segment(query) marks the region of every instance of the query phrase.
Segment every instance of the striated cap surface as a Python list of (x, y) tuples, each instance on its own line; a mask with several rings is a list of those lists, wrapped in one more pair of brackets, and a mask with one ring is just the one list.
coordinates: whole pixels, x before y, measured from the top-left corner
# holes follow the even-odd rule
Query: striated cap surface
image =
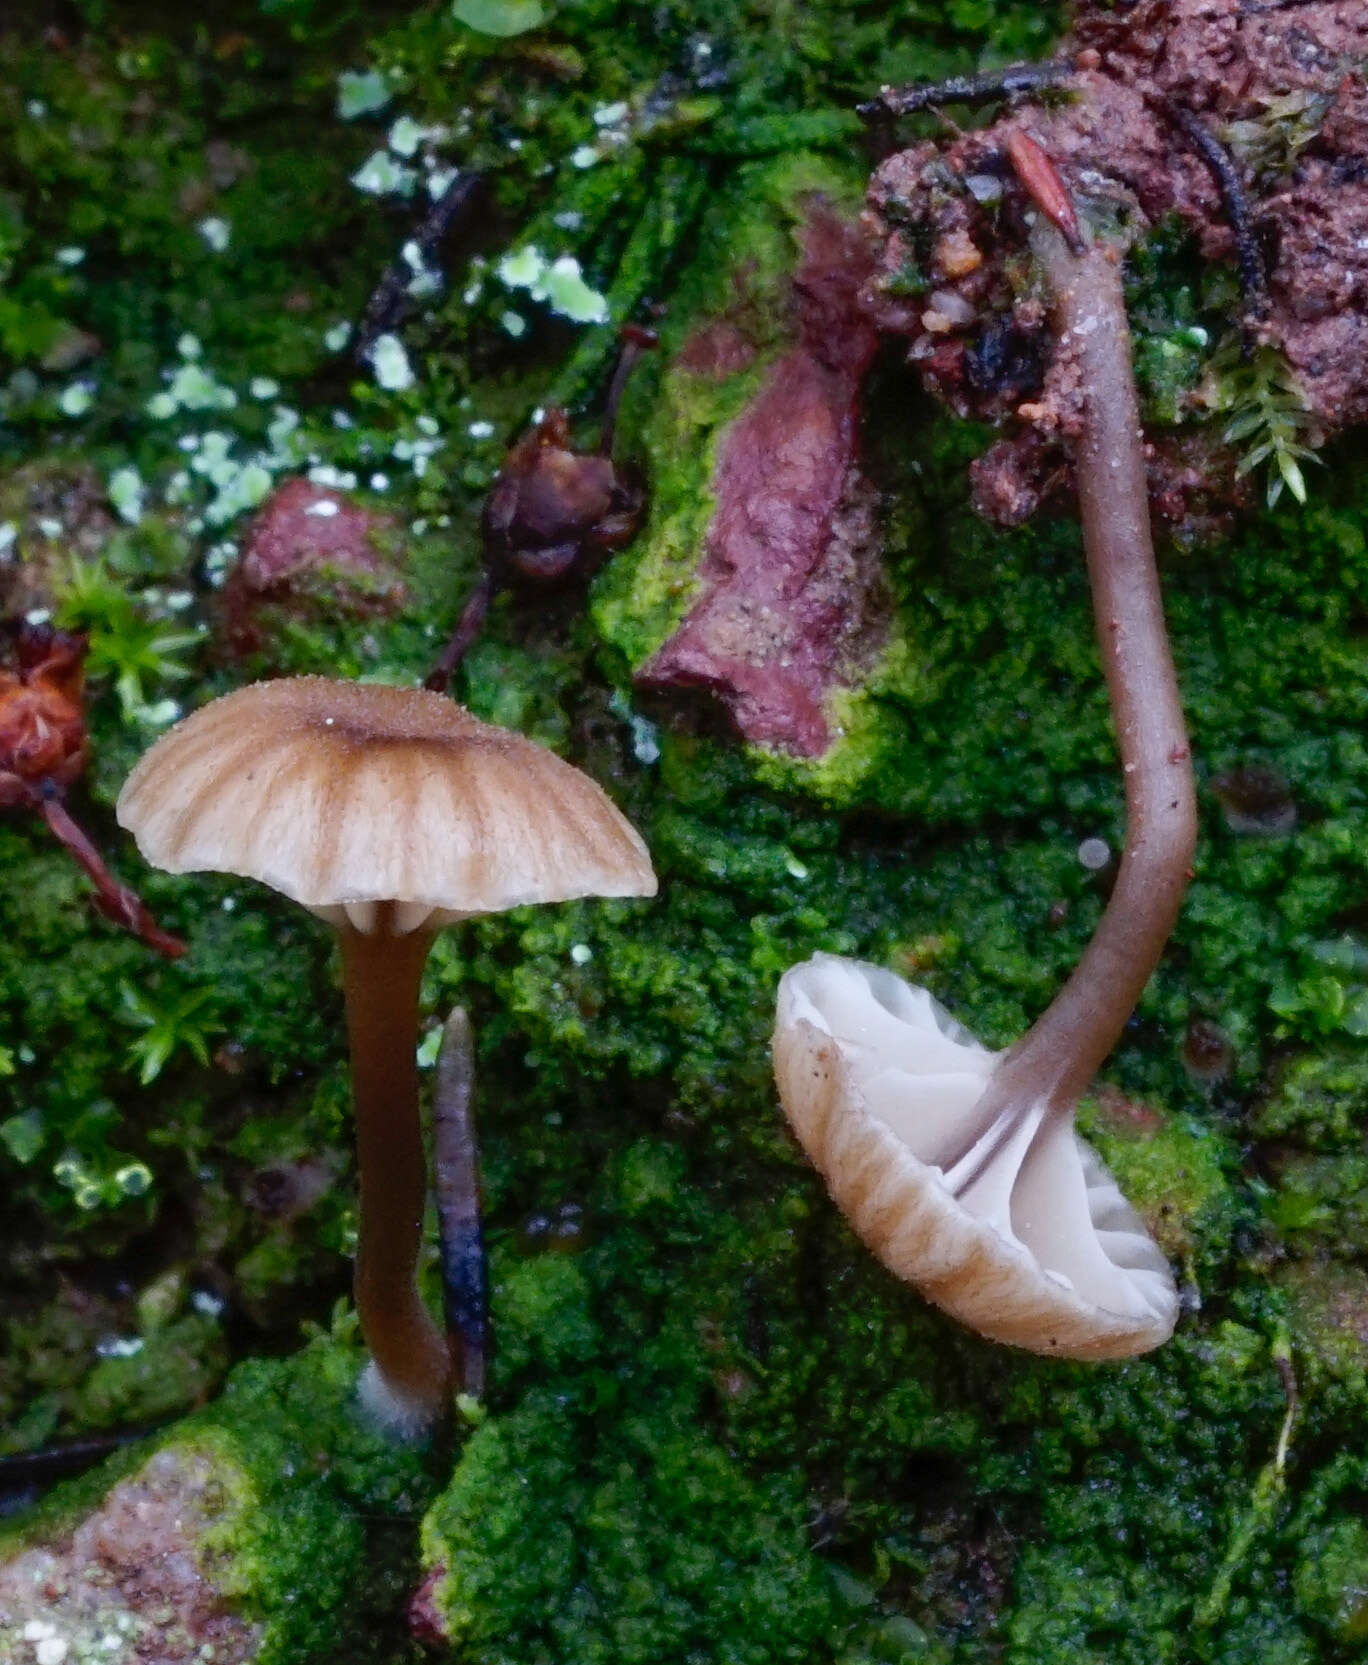
[(524, 736), (482, 722), (438, 693), (302, 676), (258, 683), (213, 701), (168, 731), (138, 762), (120, 794), (116, 813), (150, 863), (169, 872), (217, 871), (255, 878), (339, 924), (344, 914), (362, 931), (374, 928), (377, 904), (394, 903), (393, 928), (402, 931), (527, 904), (594, 896), (649, 896), (657, 890), (649, 856), (641, 838), (592, 779)]
[(821, 954), (787, 971), (780, 984), (772, 1056), (782, 1104), (794, 1131), (855, 1230), (887, 1267), (960, 1322), (991, 1339), (1052, 1356), (1107, 1360), (1142, 1353), (1167, 1341), (1177, 1319), (1177, 1297), (1167, 1260), (1094, 1152), (1073, 1131), (1072, 1118), (1049, 1117), (1040, 1105), (987, 1125), (973, 1114), (999, 1058), (954, 1022), (928, 992), (877, 966)]

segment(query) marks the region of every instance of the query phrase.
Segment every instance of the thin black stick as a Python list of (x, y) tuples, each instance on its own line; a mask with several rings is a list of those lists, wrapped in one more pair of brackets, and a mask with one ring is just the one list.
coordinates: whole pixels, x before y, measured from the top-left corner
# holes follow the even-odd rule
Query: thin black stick
[(474, 1070), (471, 1026), (464, 1008), (455, 1007), (446, 1021), (437, 1069), (432, 1122), (433, 1163), (447, 1331), (456, 1391), (478, 1400), (485, 1392), (488, 1336), (488, 1283), (481, 1214), (478, 1146), (473, 1108)]
[[(408, 288), (417, 273), (402, 251), (386, 270), (368, 300), (358, 325), (353, 350), (354, 359), (363, 364), (378, 337), (394, 328), (407, 309), (409, 302)], [(452, 183), (434, 202), (418, 226), (405, 241), (404, 248), (414, 245), (425, 259), (440, 243), (471, 203), (483, 176), (476, 172), (460, 172)]]
[(1212, 173), (1234, 236), (1238, 271), (1248, 313), (1256, 317), (1262, 315), (1268, 304), (1268, 284), (1265, 263), (1254, 227), (1249, 204), (1237, 166), (1232, 156), (1195, 113), (1159, 95), (1150, 95), (1147, 101), (1181, 131)]
[(902, 87), (885, 86), (874, 99), (857, 106), (857, 114), (866, 121), (875, 122), (903, 116), (952, 103), (982, 103), (1005, 97), (1009, 98), (1062, 82), (1074, 72), (1073, 63), (1063, 60), (1047, 60), (1039, 63), (1023, 63), (975, 75), (950, 77), (935, 83)]

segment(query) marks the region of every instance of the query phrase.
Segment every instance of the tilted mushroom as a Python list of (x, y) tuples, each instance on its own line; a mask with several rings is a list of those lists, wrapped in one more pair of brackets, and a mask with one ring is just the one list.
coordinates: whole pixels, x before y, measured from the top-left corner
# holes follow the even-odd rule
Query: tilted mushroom
[(151, 863), (171, 872), (218, 871), (258, 879), (333, 924), (340, 939), (358, 1135), (360, 1227), (356, 1269), (356, 1304), (373, 1363), (364, 1387), (376, 1412), (402, 1430), (419, 1431), (443, 1415), (453, 1371), (446, 1346), (414, 1286), (426, 1189), (418, 1106), (418, 1000), (422, 969), (436, 931), (449, 923), (534, 902), (655, 894), (656, 882), (642, 839), (590, 778), (527, 738), (481, 722), (436, 693), (306, 677), (255, 684), (212, 702), (163, 735), (135, 767), (118, 800), (118, 817)]
[(981, 1333), (1046, 1353), (1095, 1358), (1142, 1352), (1166, 1340), (1176, 1319), (1177, 1299), (1165, 1260), (1092, 1152), (1073, 1133), (1075, 1105), (1120, 1035), (1173, 929), (1189, 877), (1196, 825), (1191, 761), (1164, 621), (1150, 533), (1143, 444), (1119, 266), (1114, 252), (1086, 240), (1048, 160), (1028, 138), (1012, 158), (1041, 210), (1031, 246), (1053, 302), (1060, 350), (1071, 355), (1084, 402), (1075, 466), (1097, 635), (1118, 733), (1127, 808), (1126, 839), (1115, 887), (1093, 939), (1062, 991), (1023, 1038), (1001, 1055), (990, 1054), (956, 1027), (926, 994), (875, 968), (821, 958), (790, 970), (781, 985), (773, 1058), (785, 1110), (835, 1198), (888, 1266)]
[(776, 1077), (788, 1119), (842, 1211), (884, 1264), (957, 1319), (987, 1337), (1044, 1354), (1095, 1359), (1127, 1356), (1162, 1344), (1174, 1327), (1177, 1300), (1167, 1261), (1092, 1150), (1073, 1133), (1071, 1117), (1051, 1117), (1039, 1101), (985, 1165), (978, 1160), (998, 1129), (974, 1114), (1003, 1055), (987, 1051), (923, 990), (874, 965), (822, 954), (787, 971), (780, 984), (773, 1053)]

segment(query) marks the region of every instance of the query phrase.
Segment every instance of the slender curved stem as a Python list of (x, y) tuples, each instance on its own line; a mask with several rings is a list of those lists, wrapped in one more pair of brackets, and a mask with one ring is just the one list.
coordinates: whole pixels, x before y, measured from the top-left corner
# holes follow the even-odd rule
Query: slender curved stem
[(982, 1126), (1004, 1110), (1045, 1100), (1055, 1114), (1069, 1113), (1122, 1032), (1176, 922), (1188, 881), (1196, 833), (1195, 791), (1188, 743), (1164, 618), (1150, 531), (1142, 431), (1132, 368), (1120, 270), (1106, 250), (1097, 246), (1074, 256), (1055, 227), (1040, 223), (1032, 241), (1051, 290), (1060, 344), (1078, 364), (1085, 402), (1083, 435), (1076, 459), (1076, 476), (1100, 654), (1112, 703), (1124, 776), (1127, 819), (1125, 844), (1115, 887), (1096, 933), (1064, 988), (1027, 1034), (1006, 1054), (976, 1112)]
[(380, 906), (374, 932), (362, 933), (347, 925), (340, 932), (357, 1133), (360, 1197), (359, 1243), (355, 1273), (355, 1296), (362, 1332), (380, 1376), (394, 1395), (431, 1422), (443, 1415), (449, 1395), (450, 1365), (444, 1338), (421, 1301), (415, 1282), (427, 1186), (418, 1107), (417, 1041), (419, 984), (432, 937), (426, 932), (391, 935), (391, 907)]

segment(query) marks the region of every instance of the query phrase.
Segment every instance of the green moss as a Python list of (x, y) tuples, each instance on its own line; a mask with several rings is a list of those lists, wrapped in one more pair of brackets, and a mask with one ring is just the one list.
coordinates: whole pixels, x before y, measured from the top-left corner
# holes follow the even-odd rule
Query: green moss
[[(207, 1470), (193, 1538), (182, 1546), (198, 1559), (231, 1612), (261, 1630), (256, 1658), (264, 1665), (286, 1665), (331, 1656), (346, 1640), (358, 1660), (370, 1656), (364, 1628), (382, 1590), (396, 1569), (384, 1544), (383, 1521), (415, 1512), (430, 1490), (419, 1456), (365, 1427), (352, 1400), (359, 1359), (354, 1348), (334, 1340), (319, 1340), (292, 1361), (248, 1364), (234, 1373), (222, 1398), (160, 1439), (123, 1451), (100, 1470), (55, 1491), (39, 1512), (0, 1535), (0, 1556), (28, 1546), (61, 1542), (115, 1482), (138, 1475), (153, 1455), (167, 1452)], [(112, 1594), (109, 1609), (100, 1615), (99, 1632), (122, 1629), (120, 1598)], [(143, 1529), (177, 1544), (178, 1522), (148, 1520)], [(130, 1626), (157, 1616), (134, 1605), (127, 1614)], [(39, 1598), (30, 1616), (49, 1616), (49, 1605)]]
[[(667, 351), (637, 377), (622, 430), (654, 482), (651, 530), (602, 573), (587, 617), (579, 594), (502, 600), (462, 675), (461, 696), (588, 766), (644, 828), (663, 880), (659, 900), (519, 911), (442, 937), (424, 989), (430, 1019), (460, 998), (476, 1014), (497, 1333), (488, 1418), (460, 1454), (422, 1531), (448, 1620), (472, 1659), (824, 1661), (1036, 1665), (1337, 1660), (1355, 1653), (1363, 1476), (1334, 1457), (1362, 1443), (1364, 947), (1360, 940), (1368, 820), (1365, 490), (1357, 451), (1330, 456), (1309, 510), (1259, 517), (1225, 545), (1167, 556), (1166, 592), (1203, 790), (1198, 875), (1176, 937), (1105, 1077), (1158, 1118), (1131, 1132), (1098, 1106), (1088, 1128), (1187, 1274), (1180, 1338), (1152, 1358), (1093, 1370), (1023, 1358), (965, 1335), (885, 1274), (849, 1234), (783, 1127), (765, 1047), (783, 969), (818, 948), (866, 955), (923, 980), (992, 1045), (1019, 1035), (1068, 974), (1106, 899), (1075, 856), (1083, 836), (1120, 840), (1122, 803), (1076, 533), (1064, 522), (997, 535), (970, 514), (964, 468), (986, 439), (930, 412), (891, 365), (870, 385), (863, 453), (883, 496), (893, 631), (873, 675), (832, 706), (847, 739), (814, 767), (738, 749), (633, 706), (629, 675), (689, 604), (717, 437), (762, 370), (705, 387), (665, 368)], [(0, 132), (0, 338), (21, 370), (0, 389), (0, 458), (22, 464), (0, 501), (40, 589), (69, 546), (105, 560), (107, 667), (91, 680), (94, 763), (76, 807), (192, 955), (167, 967), (90, 915), (81, 877), (22, 815), (0, 826), (0, 1166), (9, 1191), (0, 1405), (14, 1448), (179, 1407), (213, 1381), (223, 1350), (287, 1349), (344, 1285), (354, 1222), (339, 1001), (325, 932), (253, 886), (146, 874), (112, 824), (113, 794), (156, 727), (116, 687), (140, 635), (213, 624), (215, 601), (193, 564), (244, 524), (211, 521), (213, 432), (279, 477), (316, 459), (393, 517), (412, 602), (395, 618), (290, 617), (273, 646), (281, 668), (409, 679), (425, 670), (479, 564), (478, 502), (526, 413), (556, 393), (581, 406), (586, 434), (615, 340), (525, 305), (525, 334), (509, 336), (494, 262), (522, 241), (575, 256), (618, 320), (647, 296), (667, 300), (667, 347), (730, 306), (777, 352), (776, 306), (803, 192), (858, 195), (848, 106), (871, 86), (1045, 51), (1053, 15), (999, 0), (883, 6), (588, 1), (504, 42), (466, 28), (445, 8), (217, 7), (183, 27), (121, 0), (65, 51), (9, 32)], [(293, 1361), (240, 1367), (224, 1399), (171, 1434), (223, 1470), (222, 1566), (282, 1665), (333, 1654), (407, 1660), (403, 1608), (428, 1488), (413, 1456), (383, 1450), (350, 1420), (353, 1350), (318, 1344)], [(360, 306), (420, 205), (364, 198), (344, 182), (401, 114), (454, 129), (448, 158), (489, 173), (488, 211), (448, 248), (450, 287), (401, 326), (418, 384), (388, 395), (323, 340)], [(1184, 251), (1159, 248), (1132, 290), (1153, 411), (1179, 413), (1207, 303)], [(1238, 837), (1206, 783), (1249, 761), (1287, 777), (1300, 815), (1291, 835)], [(209, 637), (144, 676), (141, 699), (203, 698), (254, 674)], [(183, 362), (183, 331), (235, 406), (156, 418), (146, 407)], [(91, 411), (65, 417), (54, 350), (76, 330), (101, 340)], [(397, 75), (384, 113), (335, 122), (336, 72), (377, 65)], [(1181, 1061), (1191, 1017), (1219, 1022), (1234, 1058), (1222, 1082), (1197, 1084)], [(1287, 1404), (1273, 1349), (1285, 1323), (1302, 1398), (1285, 1473), (1267, 1481)], [(302, 1213), (273, 1214), (261, 1179), (320, 1164), (326, 1187)], [(650, 118), (586, 169), (574, 152), (601, 143), (594, 110), (623, 99)], [(105, 482), (135, 465), (147, 490), (144, 519), (113, 538)], [(139, 1083), (140, 1008), (177, 1033), (153, 1082)], [(55, 1501), (31, 1532), (89, 1505), (112, 1471)], [(230, 1296), (222, 1325), (186, 1303), (200, 1287)], [(209, 213), (232, 222), (224, 255), (194, 228)], [(144, 1340), (126, 1359), (96, 1351), (113, 1337)], [(298, 421), (276, 450), (277, 406)]]

